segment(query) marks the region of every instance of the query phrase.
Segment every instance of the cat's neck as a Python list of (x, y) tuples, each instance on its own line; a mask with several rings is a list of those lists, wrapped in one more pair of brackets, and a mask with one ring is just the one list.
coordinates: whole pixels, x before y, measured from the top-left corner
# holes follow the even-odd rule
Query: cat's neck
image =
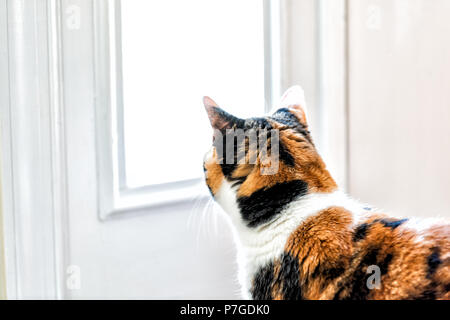
[(341, 191), (336, 191), (332, 193), (314, 193), (303, 196), (289, 204), (278, 217), (271, 222), (253, 229), (234, 223), (236, 228), (236, 233), (238, 238), (242, 271), (240, 271), (245, 273), (243, 286), (245, 291), (249, 289), (251, 284), (250, 282), (254, 274), (262, 267), (271, 261), (275, 260), (282, 255), (287, 241), (289, 237), (305, 219), (331, 207), (341, 207), (345, 208), (356, 215), (364, 211), (363, 205), (353, 200)]
[(257, 248), (268, 244), (284, 246), (288, 236), (308, 217), (316, 214), (325, 209), (332, 207), (343, 207), (352, 212), (361, 211), (365, 207), (349, 197), (342, 191), (338, 190), (331, 193), (312, 193), (300, 197), (284, 208), (282, 212), (274, 219), (267, 223), (254, 228), (249, 228), (241, 223), (241, 227), (237, 226), (237, 230), (242, 246), (248, 248)]

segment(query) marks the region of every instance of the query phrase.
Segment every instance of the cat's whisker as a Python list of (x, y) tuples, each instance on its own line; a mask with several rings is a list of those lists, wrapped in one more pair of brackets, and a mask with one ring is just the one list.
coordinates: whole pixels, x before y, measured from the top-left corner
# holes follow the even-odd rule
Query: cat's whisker
[(195, 244), (196, 250), (199, 250), (201, 237), (205, 235), (203, 230), (205, 217), (205, 211), (209, 205), (209, 204), (212, 199), (208, 198), (205, 198), (204, 194), (200, 193), (196, 196), (192, 197), (191, 204), (192, 202), (192, 207), (191, 207), (187, 221), (187, 228), (193, 231), (195, 235)]
[(201, 210), (198, 210), (198, 221), (196, 221), (197, 232), (196, 237), (197, 237), (196, 242), (198, 247), (200, 244), (200, 240), (201, 238), (205, 238), (209, 239), (210, 237), (209, 233), (208, 232), (208, 227), (210, 219), (208, 216), (210, 215), (210, 209), (212, 201), (213, 200), (209, 198), (206, 202), (203, 203), (203, 206)]

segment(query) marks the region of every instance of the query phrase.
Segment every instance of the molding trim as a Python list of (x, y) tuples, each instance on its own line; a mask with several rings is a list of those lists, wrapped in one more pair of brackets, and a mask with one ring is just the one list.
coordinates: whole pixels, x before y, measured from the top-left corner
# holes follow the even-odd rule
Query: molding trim
[(7, 9), (7, 0), (0, 0), (0, 70), (5, 71), (0, 73), (0, 215), (1, 223), (0, 238), (1, 252), (0, 265), (1, 279), (0, 284), (2, 293), (0, 298), (5, 299), (9, 296), (14, 297), (17, 295), (17, 291), (15, 277), (15, 264), (14, 233), (6, 230), (14, 230), (14, 221), (6, 213), (12, 211), (12, 181), (11, 144), (11, 136), (9, 102), (9, 67), (8, 44)]
[(5, 242), (7, 298), (12, 299), (50, 299), (63, 298), (63, 265), (62, 252), (67, 250), (63, 238), (63, 218), (66, 208), (64, 202), (67, 188), (64, 176), (64, 147), (63, 122), (61, 122), (61, 98), (59, 85), (58, 42), (59, 44), (57, 1), (12, 1), (0, 0), (0, 13), (5, 16), (7, 35), (0, 38), (1, 46), (5, 51), (1, 53), (1, 63), (7, 71), (7, 79), (1, 78), (0, 96), (2, 101), (0, 109), (1, 118), (1, 169)]
[(48, 0), (47, 13), (48, 11), (49, 60), (49, 84), (51, 128), (52, 161), (53, 185), (53, 223), (55, 242), (54, 240), (56, 298), (63, 299), (67, 296), (66, 287), (66, 267), (67, 269), (70, 253), (69, 238), (70, 232), (68, 214), (69, 213), (68, 200), (68, 190), (66, 136), (66, 122), (64, 100), (63, 75), (62, 32), (62, 3), (58, 0)]
[(281, 33), (282, 28), (281, 24), (282, 18), (281, 14), (282, 6), (280, 0), (263, 0), (264, 28), (264, 71), (265, 110), (266, 112), (270, 112), (281, 96), (281, 69), (282, 63), (281, 56), (282, 52), (281, 41)]

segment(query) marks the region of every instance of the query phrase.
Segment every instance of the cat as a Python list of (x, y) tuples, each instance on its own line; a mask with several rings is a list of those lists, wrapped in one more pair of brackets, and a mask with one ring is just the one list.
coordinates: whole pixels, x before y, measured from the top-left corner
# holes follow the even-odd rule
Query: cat
[[(278, 107), (269, 116), (246, 119), (240, 119), (223, 111), (210, 97), (204, 97), (203, 102), (215, 134), (212, 148), (204, 159), (205, 181), (214, 199), (224, 210), (231, 220), (236, 236), (239, 253), (242, 258), (240, 263), (243, 298), (261, 300), (295, 300), (299, 299), (318, 300), (345, 300), (450, 299), (450, 226), (447, 221), (392, 218), (353, 200), (339, 189), (318, 153), (309, 132), (306, 106), (303, 90), (295, 85), (284, 94)], [(256, 144), (260, 146), (265, 144), (268, 151), (278, 149), (276, 170), (271, 174), (264, 174), (263, 170), (271, 161), (263, 158), (269, 155), (254, 148)], [(256, 140), (245, 136), (239, 141), (236, 133), (239, 129), (245, 132), (252, 132), (258, 136)], [(249, 161), (253, 151), (254, 162)]]

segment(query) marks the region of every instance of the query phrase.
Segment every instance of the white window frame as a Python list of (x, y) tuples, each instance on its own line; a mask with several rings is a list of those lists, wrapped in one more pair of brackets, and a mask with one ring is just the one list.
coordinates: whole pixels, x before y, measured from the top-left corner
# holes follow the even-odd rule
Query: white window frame
[[(99, 0), (94, 2), (95, 56), (96, 126), (96, 148), (98, 183), (98, 201), (99, 217), (104, 220), (122, 213), (139, 211), (172, 203), (187, 201), (209, 196), (202, 178), (157, 185), (153, 185), (127, 190), (125, 172), (124, 131), (123, 124), (123, 106), (121, 82), (120, 13), (120, 0)], [(280, 1), (264, 0), (264, 31), (265, 93), (266, 107), (268, 110), (280, 93)]]

